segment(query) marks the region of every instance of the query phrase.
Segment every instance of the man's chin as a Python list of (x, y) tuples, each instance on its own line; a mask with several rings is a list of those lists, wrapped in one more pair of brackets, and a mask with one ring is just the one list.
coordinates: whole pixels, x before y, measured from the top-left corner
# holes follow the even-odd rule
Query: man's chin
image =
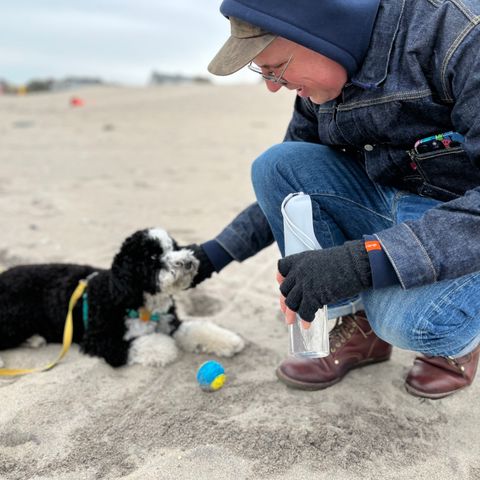
[(327, 100), (323, 97), (318, 96), (314, 95), (309, 95), (301, 94), (304, 92), (299, 91), (298, 90), (297, 95), (303, 98), (307, 98), (314, 103), (319, 105), (329, 100)]
[[(324, 104), (334, 99), (339, 96), (332, 92), (323, 91), (316, 93), (307, 92), (307, 94), (307, 95), (299, 95), (303, 97), (307, 97), (311, 102), (315, 104), (320, 105)], [(308, 93), (310, 93), (310, 95), (308, 95)]]
[(308, 98), (310, 99), (312, 103), (319, 105), (321, 105), (331, 100), (330, 98), (325, 98), (323, 95), (322, 97), (318, 96), (309, 96)]

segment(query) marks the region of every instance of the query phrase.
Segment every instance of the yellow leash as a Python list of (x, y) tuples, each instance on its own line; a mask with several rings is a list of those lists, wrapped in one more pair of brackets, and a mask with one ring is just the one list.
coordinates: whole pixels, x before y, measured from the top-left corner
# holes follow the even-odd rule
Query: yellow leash
[(71, 345), (73, 336), (73, 309), (78, 301), (81, 297), (88, 283), (86, 280), (80, 280), (70, 299), (63, 335), (63, 344), (61, 352), (54, 361), (43, 367), (28, 369), (16, 369), (0, 368), (0, 376), (15, 376), (38, 372), (46, 371), (52, 369), (64, 356), (68, 351)]

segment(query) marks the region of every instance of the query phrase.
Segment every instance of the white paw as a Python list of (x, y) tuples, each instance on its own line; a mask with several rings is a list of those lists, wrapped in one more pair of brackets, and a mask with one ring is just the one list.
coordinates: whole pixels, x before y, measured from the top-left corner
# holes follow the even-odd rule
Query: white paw
[(32, 348), (39, 348), (44, 346), (47, 344), (46, 340), (42, 336), (35, 334), (26, 340), (22, 345), (23, 347)]
[(226, 357), (230, 357), (243, 350), (245, 346), (245, 342), (240, 336), (233, 332), (207, 321), (190, 321), (182, 323), (174, 336), (176, 341), (183, 350), (196, 353), (208, 353)]
[(169, 336), (158, 333), (151, 334), (139, 337), (132, 341), (129, 349), (128, 360), (128, 365), (137, 364), (145, 366), (164, 366), (174, 361), (178, 355), (178, 350), (173, 339)]

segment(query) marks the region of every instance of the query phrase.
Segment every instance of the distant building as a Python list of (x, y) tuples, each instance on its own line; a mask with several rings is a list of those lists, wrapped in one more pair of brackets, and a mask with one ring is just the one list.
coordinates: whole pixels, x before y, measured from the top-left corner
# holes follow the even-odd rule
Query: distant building
[(86, 86), (104, 85), (105, 83), (100, 78), (84, 77), (68, 77), (58, 80), (53, 78), (37, 79), (32, 79), (25, 84), (19, 85), (10, 84), (6, 81), (0, 78), (0, 94), (22, 94), (39, 92), (56, 91), (70, 90)]
[(68, 90), (75, 89), (80, 87), (104, 85), (105, 83), (100, 78), (88, 77), (67, 77), (60, 80), (54, 80), (50, 89), (54, 91)]
[(0, 79), (0, 95), (4, 94), (13, 93), (14, 86), (13, 88), (8, 82), (3, 79)]
[(155, 71), (151, 73), (150, 84), (153, 85), (159, 85), (176, 84), (174, 85), (183, 84), (190, 84), (194, 83), (207, 84), (211, 83), (209, 79), (205, 77), (195, 76), (192, 77), (179, 74), (170, 74), (155, 72)]

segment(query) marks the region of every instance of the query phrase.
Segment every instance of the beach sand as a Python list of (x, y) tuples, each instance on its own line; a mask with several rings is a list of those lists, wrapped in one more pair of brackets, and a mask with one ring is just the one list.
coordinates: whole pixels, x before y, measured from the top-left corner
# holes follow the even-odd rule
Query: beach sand
[[(178, 297), (182, 318), (209, 319), (242, 335), (249, 345), (240, 355), (222, 360), (229, 381), (218, 393), (202, 393), (195, 381), (196, 368), (210, 356), (183, 353), (176, 362), (164, 368), (126, 367), (113, 369), (99, 359), (80, 354), (76, 345), (53, 371), (0, 381), (0, 478), (56, 480), (109, 479), (143, 480), (152, 479), (326, 479), (480, 479), (480, 441), (478, 433), (480, 381), (453, 397), (438, 401), (422, 400), (409, 395), (402, 385), (415, 353), (395, 349), (391, 361), (351, 372), (342, 382), (322, 392), (291, 391), (276, 380), (274, 370), (287, 353), (287, 331), (279, 313), (275, 269), (278, 252), (273, 246), (241, 264), (235, 263), (197, 288)], [(86, 102), (84, 107), (70, 107), (71, 92), (0, 98), (0, 226), (0, 267), (22, 263), (67, 261), (107, 267), (125, 237), (139, 228), (162, 226), (182, 244), (205, 241), (217, 234), (237, 213), (255, 199), (249, 180), (251, 160), (271, 145), (281, 141), (291, 112), (292, 92), (268, 94), (262, 86), (193, 86), (142, 88), (105, 87), (75, 91)], [(55, 343), (36, 350), (21, 348), (0, 353), (7, 367), (41, 366), (56, 357), (60, 346)]]

